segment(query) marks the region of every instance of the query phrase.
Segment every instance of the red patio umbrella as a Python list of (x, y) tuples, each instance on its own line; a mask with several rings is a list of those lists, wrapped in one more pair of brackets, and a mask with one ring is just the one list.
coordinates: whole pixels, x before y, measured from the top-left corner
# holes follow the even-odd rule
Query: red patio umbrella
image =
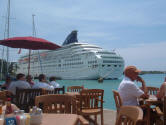
[(0, 40), (0, 45), (2, 45), (14, 48), (22, 48), (26, 49), (39, 50), (53, 50), (59, 48), (60, 48), (60, 46), (46, 40), (41, 38), (32, 37), (28, 36), (30, 37), (15, 37), (2, 40)]
[[(38, 38), (29, 36), (27, 37), (15, 37), (2, 40), (0, 40), (0, 45), (2, 45), (14, 48), (20, 48), (34, 50), (54, 50), (58, 48), (60, 48), (60, 46), (53, 43), (44, 39), (40, 38)], [(30, 64), (30, 51), (29, 54), (29, 61), (28, 70), (28, 74), (29, 76)]]

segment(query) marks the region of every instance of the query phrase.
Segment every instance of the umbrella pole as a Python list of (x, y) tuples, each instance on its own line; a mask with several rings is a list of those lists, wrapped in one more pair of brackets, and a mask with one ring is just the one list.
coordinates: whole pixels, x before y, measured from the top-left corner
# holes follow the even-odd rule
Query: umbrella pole
[(31, 54), (31, 50), (29, 50), (29, 54), (28, 65), (28, 75), (30, 75), (30, 62), (31, 64), (30, 58)]
[[(10, 32), (9, 34), (10, 28), (10, 0), (8, 0), (8, 10), (7, 23), (7, 38), (9, 38), (9, 36)], [(7, 53), (6, 51), (7, 57), (7, 71), (6, 71), (8, 76), (9, 72), (9, 48), (7, 46)]]

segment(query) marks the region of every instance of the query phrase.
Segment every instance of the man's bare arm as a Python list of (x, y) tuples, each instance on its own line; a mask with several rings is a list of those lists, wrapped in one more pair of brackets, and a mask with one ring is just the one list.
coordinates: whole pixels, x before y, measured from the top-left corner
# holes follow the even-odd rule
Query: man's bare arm
[(148, 91), (144, 80), (139, 76), (137, 77), (137, 81), (138, 81), (142, 83), (142, 87), (141, 87), (145, 94), (147, 95)]
[(156, 95), (158, 99), (160, 99), (164, 97), (164, 95), (165, 91), (164, 93), (165, 89), (166, 83), (163, 83), (161, 86), (159, 91), (158, 91), (157, 95)]

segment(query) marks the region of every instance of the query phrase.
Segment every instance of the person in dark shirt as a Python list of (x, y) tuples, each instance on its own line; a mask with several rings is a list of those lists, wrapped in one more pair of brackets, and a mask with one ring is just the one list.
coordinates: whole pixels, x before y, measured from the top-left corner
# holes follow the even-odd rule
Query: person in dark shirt
[(7, 76), (5, 80), (5, 82), (6, 83), (2, 84), (1, 89), (8, 89), (9, 86), (11, 82), (11, 77), (9, 76)]

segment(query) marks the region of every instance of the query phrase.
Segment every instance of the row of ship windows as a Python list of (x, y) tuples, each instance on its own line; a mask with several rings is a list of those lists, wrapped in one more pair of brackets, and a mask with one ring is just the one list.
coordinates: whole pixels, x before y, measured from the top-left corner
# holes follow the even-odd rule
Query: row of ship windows
[(104, 58), (105, 58), (118, 59), (122, 59), (122, 57), (112, 57), (104, 56), (100, 56)]
[(67, 59), (64, 61), (72, 61), (81, 60), (81, 58), (76, 58), (72, 59)]
[[(73, 61), (77, 61), (82, 59), (80, 58), (77, 58), (73, 59), (69, 59), (63, 60), (66, 62)], [(57, 63), (61, 63), (61, 60), (54, 60), (56, 61), (52, 61), (50, 62), (49, 63), (52, 63), (52, 62)], [(44, 63), (48, 63), (49, 62), (46, 62)], [(49, 61), (49, 60), (48, 59), (48, 61)]]
[[(107, 67), (105, 66), (110, 67), (111, 67), (111, 66), (111, 65), (107, 65), (102, 65), (102, 67)], [(117, 66), (121, 67), (123, 65), (113, 65), (112, 66), (114, 66), (115, 67), (119, 67)]]
[(118, 61), (114, 60), (116, 61), (108, 60), (103, 60), (103, 63), (123, 63), (123, 61)]
[[(119, 61), (113, 60), (115, 61), (109, 60), (103, 60), (103, 63), (123, 63), (123, 61)], [(61, 63), (61, 60), (51, 61), (49, 63), (49, 60), (47, 61), (42, 62), (42, 64), (55, 63)], [(83, 64), (83, 62), (79, 63), (81, 62), (74, 62), (76, 63), (72, 63), (62, 64), (65, 65), (72, 65), (79, 64)], [(95, 61), (88, 61), (88, 64), (92, 64), (97, 63), (97, 60), (93, 60)], [(73, 60), (75, 59), (71, 60), (64, 60), (67, 61), (75, 61), (79, 59)], [(24, 62), (21, 64), (25, 64), (28, 62)], [(35, 62), (33, 63), (37, 63), (39, 62)]]
[(95, 68), (99, 66), (96, 64), (97, 65), (87, 66), (90, 67)]
[[(79, 65), (84, 63), (82, 62), (74, 62), (76, 63), (71, 63), (63, 64), (63, 66), (74, 65)], [(97, 63), (97, 60), (93, 61), (88, 61), (88, 64), (92, 64)], [(42, 64), (44, 64), (53, 63), (53, 62), (42, 62)], [(55, 65), (50, 65), (53, 66), (57, 66)], [(24, 62), (23, 64), (25, 64)], [(60, 63), (59, 65), (61, 65)], [(54, 62), (54, 63), (55, 63), (56, 62)], [(57, 63), (58, 63), (58, 62), (57, 61)]]
[(98, 52), (96, 53), (105, 54), (116, 54), (113, 52)]
[(82, 62), (78, 62), (74, 63), (71, 63), (63, 64), (63, 66), (74, 65), (79, 65), (84, 63)]
[(88, 61), (88, 65), (89, 64), (97, 63), (97, 60), (93, 61)]
[[(57, 57), (51, 56), (45, 56), (40, 58), (42, 59), (40, 60), (45, 60), (43, 61), (47, 60), (51, 60), (49, 59), (54, 60), (52, 59), (56, 60), (53, 62), (61, 62), (61, 60), (58, 60)], [(71, 59), (65, 59), (65, 61), (72, 61), (81, 60), (81, 58), (75, 58)], [(35, 62), (39, 60), (38, 58), (33, 58), (35, 59), (30, 59), (34, 61), (35, 61)], [(25, 63), (27, 62), (26, 60)]]
[[(110, 66), (117, 67), (122, 67), (122, 65), (102, 65), (102, 67), (112, 67)], [(57, 67), (55, 66), (61, 67), (61, 64), (57, 65), (52, 65), (42, 66), (43, 68), (54, 67), (52, 66)], [(90, 67), (95, 68), (99, 66), (96, 64), (97, 65), (87, 66)], [(35, 66), (37, 67), (30, 67), (33, 69), (40, 68), (40, 66)], [(28, 68), (26, 67), (23, 68), (24, 70)], [(69, 68), (71, 68), (70, 66)], [(74, 68), (73, 66), (72, 68)], [(64, 65), (64, 64), (63, 63), (63, 65)], [(77, 68), (78, 68), (78, 67), (77, 66)]]
[[(63, 67), (64, 66), (71, 66), (75, 65), (76, 66), (81, 65), (84, 63), (82, 62), (76, 62), (78, 63), (73, 63), (63, 64)], [(62, 64), (54, 64), (50, 65), (43, 65), (41, 66), (45, 68), (48, 67), (61, 67), (62, 65)], [(121, 67), (121, 65), (113, 65), (107, 64), (109, 65), (102, 65), (102, 67), (111, 67), (112, 66), (117, 67), (117, 66)], [(40, 68), (40, 66), (32, 66), (31, 69), (32, 67), (35, 68)], [(23, 67), (23, 69), (27, 69), (27, 67)], [(91, 67), (91, 65), (87, 66), (90, 67)], [(97, 63), (96, 66), (98, 66)], [(92, 66), (93, 66), (93, 65), (92, 64)]]
[[(63, 66), (67, 66), (76, 65), (80, 65), (84, 63), (82, 62), (76, 62), (78, 63), (73, 63), (63, 64)], [(42, 67), (61, 67), (61, 64), (56, 65), (52, 64), (54, 65), (42, 65)], [(41, 66), (37, 66), (33, 68), (37, 68), (36, 67), (39, 68)]]

